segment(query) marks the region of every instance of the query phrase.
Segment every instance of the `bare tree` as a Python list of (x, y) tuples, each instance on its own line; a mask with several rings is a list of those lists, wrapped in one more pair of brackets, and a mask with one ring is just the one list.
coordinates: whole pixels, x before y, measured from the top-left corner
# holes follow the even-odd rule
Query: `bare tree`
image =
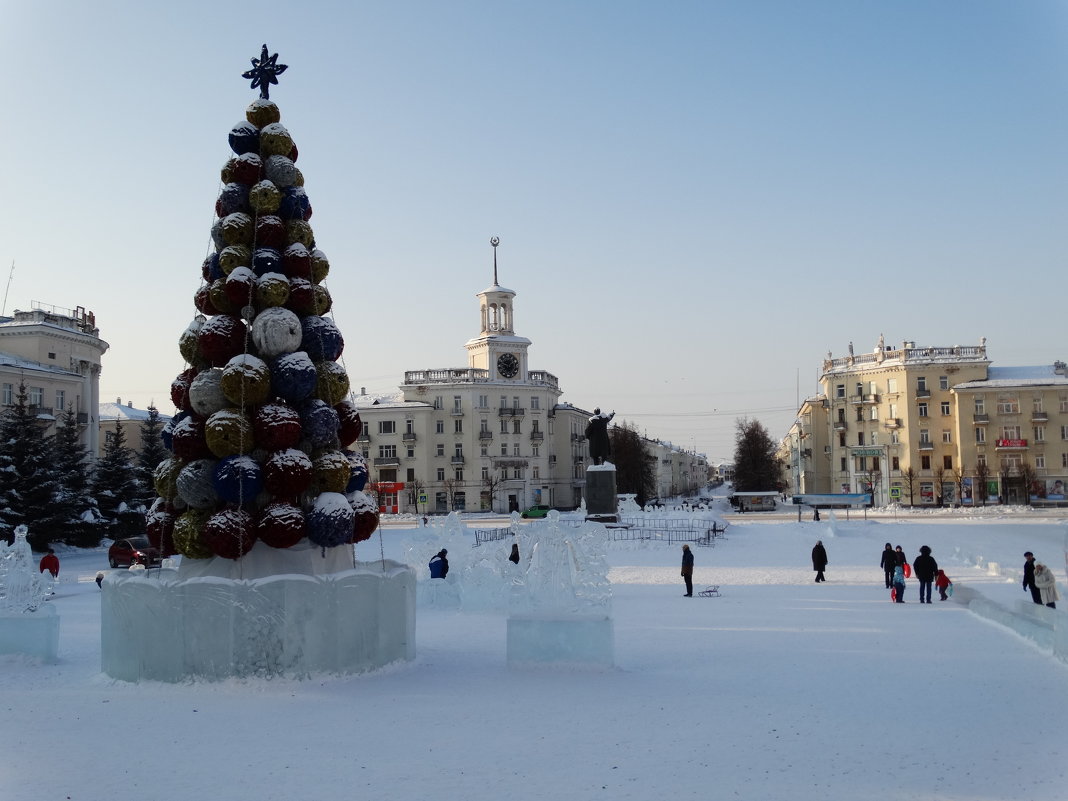
[(957, 490), (957, 500), (959, 505), (963, 505), (964, 493), (964, 472), (962, 467), (956, 467), (952, 473), (952, 478)]
[(902, 473), (908, 493), (910, 506), (915, 506), (914, 499), (915, 487), (917, 479), (917, 475), (915, 469), (910, 465)]
[(490, 510), (495, 511), (493, 508), (496, 497), (504, 482), (504, 480), (496, 470), (482, 480), (482, 486), (484, 487), (489, 498)]
[(944, 494), (944, 488), (947, 471), (945, 467), (941, 465), (935, 470), (935, 474), (934, 474), (936, 485), (936, 502), (939, 507), (943, 506)]
[(979, 461), (975, 467), (976, 497), (981, 501), (983, 506), (987, 505), (989, 497), (989, 481), (991, 473), (988, 464), (984, 461)]
[(1019, 467), (1019, 475), (1023, 483), (1026, 502), (1029, 502), (1033, 495), (1044, 496), (1044, 491), (1040, 492), (1038, 486), (1038, 478), (1036, 469), (1030, 462), (1022, 461)]

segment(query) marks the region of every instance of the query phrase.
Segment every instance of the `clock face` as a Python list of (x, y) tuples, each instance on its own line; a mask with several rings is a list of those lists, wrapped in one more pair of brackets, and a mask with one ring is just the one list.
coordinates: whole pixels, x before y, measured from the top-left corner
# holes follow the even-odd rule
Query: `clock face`
[(519, 362), (515, 355), (508, 353), (500, 355), (497, 361), (497, 366), (499, 374), (506, 378), (512, 378), (516, 376), (519, 370)]

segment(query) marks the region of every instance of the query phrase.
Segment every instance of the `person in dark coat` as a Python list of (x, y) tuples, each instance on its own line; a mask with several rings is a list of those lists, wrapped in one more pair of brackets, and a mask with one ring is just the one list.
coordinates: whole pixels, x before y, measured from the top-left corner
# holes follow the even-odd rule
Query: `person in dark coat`
[(520, 555), (519, 553), (518, 544), (514, 543), (512, 545), (511, 552), (508, 558), (513, 563), (518, 565), (520, 560)]
[(892, 588), (894, 569), (899, 563), (896, 553), (893, 549), (892, 545), (888, 541), (885, 545), (881, 558), (880, 566), (884, 569), (885, 583), (887, 589)]
[(938, 571), (937, 561), (931, 555), (931, 548), (925, 545), (920, 548), (920, 555), (913, 562), (914, 575), (919, 583), (920, 593), (920, 602), (930, 604), (931, 602), (932, 586)]
[(828, 562), (827, 553), (821, 541), (817, 541), (816, 545), (812, 548), (812, 558), (813, 568), (816, 573), (815, 582), (819, 583), (825, 581), (824, 571)]
[(901, 545), (897, 545), (895, 548), (895, 553), (897, 560), (897, 564), (904, 568), (907, 562), (907, 558), (904, 553)]
[(685, 597), (692, 597), (693, 593), (692, 578), (694, 562), (694, 556), (688, 544), (683, 544), (682, 549), (683, 553), (682, 557), (681, 574), (686, 585), (686, 590)]
[(1039, 589), (1035, 586), (1035, 559), (1033, 553), (1029, 551), (1024, 553), (1025, 561), (1023, 576), (1023, 586), (1024, 590), (1030, 590), (1033, 601), (1036, 604), (1042, 605), (1043, 603)]
[(442, 549), (429, 561), (430, 578), (446, 578), (448, 572), (449, 566), (446, 554), (448, 550)]

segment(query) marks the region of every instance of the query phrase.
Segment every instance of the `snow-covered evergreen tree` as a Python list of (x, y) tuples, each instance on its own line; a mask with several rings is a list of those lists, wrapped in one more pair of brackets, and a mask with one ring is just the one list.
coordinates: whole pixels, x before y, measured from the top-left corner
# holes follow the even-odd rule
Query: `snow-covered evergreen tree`
[(50, 442), (38, 420), (36, 409), (29, 404), (28, 391), (24, 382), (20, 382), (14, 405), (5, 408), (0, 416), (0, 535), (13, 543), (15, 527), (24, 523), (28, 528), (27, 540), (35, 550), (43, 550), (54, 537), (55, 532), (49, 529), (51, 514), (49, 510), (58, 486), (53, 468)]
[(120, 421), (116, 420), (114, 430), (107, 439), (102, 457), (97, 461), (92, 482), (92, 488), (101, 513), (108, 522), (108, 535), (114, 539), (145, 532), (144, 508), (139, 499), (144, 495), (144, 489), (139, 480), (139, 468), (136, 457), (126, 444), (126, 438)]
[(83, 547), (95, 547), (106, 532), (96, 502), (89, 493), (91, 471), (87, 448), (81, 443), (81, 432), (73, 406), (69, 405), (60, 414), (55, 435), (52, 440), (53, 465), (58, 486), (53, 499), (51, 513), (55, 522), (56, 536), (52, 539)]
[(158, 465), (169, 458), (170, 454), (163, 442), (162, 433), (164, 426), (163, 419), (155, 405), (149, 405), (148, 410), (148, 417), (142, 422), (140, 429), (142, 448), (138, 456), (139, 473), (138, 478), (144, 489), (138, 501), (146, 507), (150, 506), (157, 496), (153, 486), (153, 474)]

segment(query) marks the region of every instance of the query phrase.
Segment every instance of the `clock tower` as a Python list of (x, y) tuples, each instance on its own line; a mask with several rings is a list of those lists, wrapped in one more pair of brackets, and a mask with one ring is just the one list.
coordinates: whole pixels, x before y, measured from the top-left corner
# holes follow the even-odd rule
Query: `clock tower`
[(496, 249), (500, 240), (494, 236), (490, 241), (494, 254), (494, 270), (493, 285), (478, 294), (480, 309), (480, 334), (466, 343), (469, 367), (488, 370), (490, 381), (499, 382), (526, 382), (528, 368), (527, 351), (531, 343), (529, 339), (516, 336), (514, 332), (513, 315), (514, 291), (500, 286), (497, 279)]

